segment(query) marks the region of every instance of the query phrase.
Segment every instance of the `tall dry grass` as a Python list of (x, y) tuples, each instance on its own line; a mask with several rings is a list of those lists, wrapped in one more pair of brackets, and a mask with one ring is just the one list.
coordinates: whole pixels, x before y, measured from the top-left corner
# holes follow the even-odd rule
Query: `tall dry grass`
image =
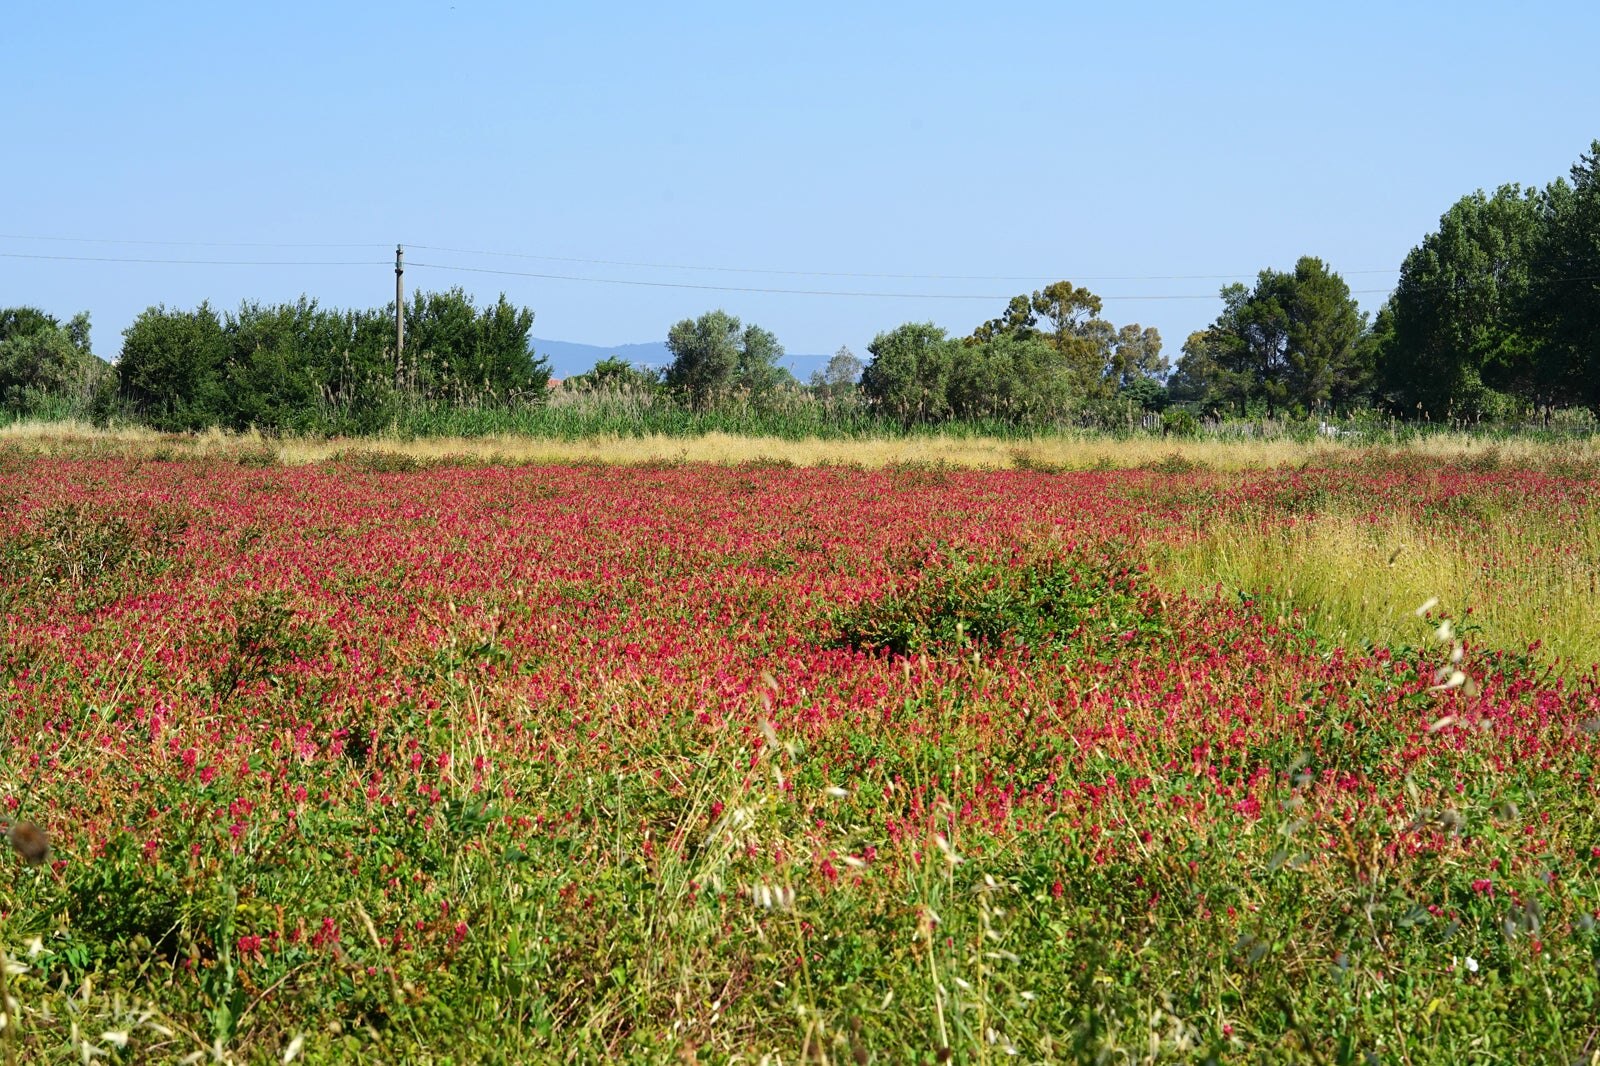
[[(1372, 447), (1339, 440), (1163, 439), (1155, 436), (1122, 438), (1093, 434), (1060, 434), (1017, 440), (952, 434), (858, 439), (792, 439), (712, 433), (696, 436), (605, 436), (562, 440), (511, 434), (470, 437), (397, 437), (326, 438), (223, 433), (165, 434), (132, 425), (104, 429), (80, 422), (20, 422), (0, 427), (0, 443), (32, 454), (140, 458), (242, 458), (294, 465), (328, 461), (356, 452), (403, 456), (422, 462), (472, 461), (501, 463), (596, 462), (635, 464), (683, 461), (720, 463), (777, 462), (799, 466), (850, 465), (873, 468), (905, 464), (927, 464), (972, 469), (1034, 469), (1050, 471), (1199, 467), (1223, 471), (1285, 467), (1341, 465), (1372, 454)], [(1531, 439), (1491, 440), (1466, 434), (1440, 434), (1381, 449), (1443, 461), (1484, 462), (1539, 468), (1549, 465), (1600, 470), (1600, 435), (1554, 442)]]
[(1207, 521), (1192, 539), (1169, 548), (1154, 568), (1164, 583), (1196, 592), (1222, 587), (1255, 594), (1281, 611), (1300, 610), (1315, 630), (1337, 644), (1414, 645), (1427, 636), (1413, 611), (1431, 598), (1479, 645), (1517, 651), (1539, 644), (1539, 659), (1576, 673), (1600, 661), (1600, 515), (1592, 512), (1573, 522), (1534, 510), (1524, 514), (1498, 514), (1478, 522), (1446, 524), (1403, 512), (1378, 516), (1360, 515), (1337, 505), (1331, 510), (1305, 517), (1292, 525), (1231, 514)]

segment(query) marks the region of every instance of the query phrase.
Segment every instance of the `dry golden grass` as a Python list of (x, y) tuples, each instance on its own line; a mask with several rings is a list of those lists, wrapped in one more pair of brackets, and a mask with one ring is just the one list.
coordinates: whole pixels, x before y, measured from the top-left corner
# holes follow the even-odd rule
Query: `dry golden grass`
[(1401, 512), (1375, 520), (1335, 510), (1303, 519), (1294, 525), (1240, 521), (1237, 515), (1208, 523), (1195, 539), (1172, 548), (1153, 568), (1164, 583), (1201, 593), (1215, 587), (1253, 591), (1282, 610), (1298, 609), (1308, 616), (1316, 630), (1337, 644), (1416, 644), (1428, 636), (1413, 610), (1431, 598), (1440, 600), (1436, 611), (1475, 628), (1474, 643), (1518, 652), (1540, 642), (1540, 659), (1577, 672), (1600, 659), (1600, 515), (1592, 513), (1574, 523), (1502, 514), (1480, 522), (1454, 524), (1426, 523)]
[[(98, 428), (80, 423), (18, 423), (0, 428), (0, 443), (35, 454), (186, 458), (268, 457), (287, 465), (323, 462), (354, 451), (404, 456), (423, 462), (457, 459), (515, 464), (550, 462), (609, 462), (629, 464), (689, 461), (735, 464), (745, 462), (787, 462), (798, 466), (847, 465), (874, 468), (903, 464), (925, 464), (974, 469), (1034, 468), (1047, 470), (1130, 469), (1176, 463), (1221, 470), (1340, 464), (1368, 450), (1362, 446), (1331, 441), (1118, 439), (1088, 435), (1055, 435), (1023, 440), (938, 435), (860, 440), (746, 437), (715, 433), (693, 438), (671, 436), (605, 437), (565, 440), (510, 435), (403, 439), (379, 436), (359, 438), (268, 437), (255, 433), (162, 434), (140, 427)], [(1493, 441), (1462, 434), (1434, 436), (1396, 449), (1431, 458), (1467, 461), (1490, 458), (1502, 464), (1536, 467), (1551, 463), (1600, 465), (1600, 436), (1553, 444), (1527, 440)]]

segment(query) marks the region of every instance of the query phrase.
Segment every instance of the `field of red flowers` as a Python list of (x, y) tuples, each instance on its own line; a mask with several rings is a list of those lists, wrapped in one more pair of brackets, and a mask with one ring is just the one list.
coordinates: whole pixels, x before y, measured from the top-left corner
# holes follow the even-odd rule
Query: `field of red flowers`
[[(9, 1061), (673, 1061), (868, 1062), (1021, 1061), (1591, 1062), (1600, 1046), (1600, 684), (1593, 670), (1551, 671), (1526, 649), (1480, 647), (1457, 604), (1418, 618), (1410, 646), (1339, 646), (1243, 589), (1197, 597), (1164, 583), (1160, 548), (1191, 534), (1197, 512), (1293, 524), (1328, 503), (1471, 523), (1473, 500), (1512, 520), (1559, 523), (1600, 503), (1600, 483), (1579, 476), (1380, 465), (1312, 471), (1055, 473), (710, 466), (385, 468), (377, 462), (298, 466), (5, 457), (0, 466), (2, 796), (17, 848), (0, 887)], [(49, 834), (51, 854), (29, 866), (20, 835), (31, 822)]]

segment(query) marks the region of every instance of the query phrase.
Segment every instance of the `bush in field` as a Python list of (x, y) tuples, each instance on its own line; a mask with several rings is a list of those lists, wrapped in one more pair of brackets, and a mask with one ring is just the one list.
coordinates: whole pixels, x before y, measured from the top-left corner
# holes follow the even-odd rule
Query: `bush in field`
[(80, 417), (94, 412), (97, 404), (107, 403), (106, 386), (111, 376), (110, 368), (91, 353), (89, 338), (90, 326), (87, 312), (76, 315), (65, 326), (53, 317), (32, 307), (15, 307), (0, 311), (0, 410), (14, 414), (63, 414)]
[(563, 389), (571, 391), (603, 391), (624, 392), (634, 390), (649, 391), (659, 389), (662, 384), (662, 374), (658, 371), (644, 367), (637, 367), (629, 361), (616, 356), (600, 359), (589, 372), (570, 376), (563, 381)]
[(1162, 418), (1162, 432), (1164, 436), (1174, 436), (1182, 438), (1190, 438), (1198, 435), (1200, 428), (1200, 422), (1193, 412), (1183, 408), (1166, 411)]
[(895, 655), (954, 650), (969, 646), (999, 649), (1041, 648), (1066, 645), (1080, 639), (1091, 645), (1115, 637), (1120, 648), (1139, 635), (1160, 630), (1156, 605), (1141, 595), (1143, 582), (1138, 570), (1112, 551), (1054, 553), (1037, 549), (1020, 549), (1008, 559), (988, 559), (954, 551), (913, 562), (906, 583), (877, 599), (867, 600), (837, 613), (832, 620), (840, 645), (866, 650), (883, 649)]

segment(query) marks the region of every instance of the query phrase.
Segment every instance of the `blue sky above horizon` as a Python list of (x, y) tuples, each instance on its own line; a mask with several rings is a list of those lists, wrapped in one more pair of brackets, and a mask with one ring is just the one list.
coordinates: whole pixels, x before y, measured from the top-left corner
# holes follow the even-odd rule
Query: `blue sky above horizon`
[[(1103, 295), (1109, 320), (1158, 326), (1170, 355), (1218, 312), (1217, 288), (1308, 254), (1322, 256), (1374, 310), (1394, 282), (1400, 261), (1459, 195), (1509, 182), (1542, 185), (1562, 175), (1600, 133), (1600, 81), (1593, 69), (1600, 5), (1304, 5), (817, 4), (783, 8), (741, 4), (509, 4), (444, 0), (380, 5), (32, 4), (10, 11), (1, 80), (12, 149), (0, 172), (0, 305), (33, 304), (60, 316), (90, 310), (97, 353), (115, 356), (121, 332), (144, 307), (291, 300), (306, 293), (331, 306), (381, 307), (393, 297), (392, 246), (407, 244), (407, 288), (461, 287), (489, 302), (500, 292), (536, 311), (534, 335), (605, 346), (662, 339), (672, 322), (718, 306), (773, 330), (791, 352), (864, 351), (876, 331), (930, 319), (958, 334), (999, 313), (1008, 296), (1063, 277)], [(674, 285), (916, 295), (912, 298), (721, 291)], [(95, 262), (93, 258), (364, 265), (249, 265)]]

